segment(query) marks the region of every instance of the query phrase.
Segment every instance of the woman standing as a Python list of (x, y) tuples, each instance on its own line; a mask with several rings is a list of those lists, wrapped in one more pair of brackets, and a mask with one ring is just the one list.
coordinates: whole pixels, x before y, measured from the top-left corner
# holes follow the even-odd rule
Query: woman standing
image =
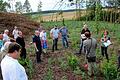
[(48, 49), (47, 42), (47, 35), (45, 30), (43, 29), (41, 33), (40, 34), (41, 43), (43, 51), (45, 54), (47, 51), (47, 47)]
[(105, 45), (106, 42), (107, 44), (108, 40), (110, 43), (110, 35), (109, 37), (108, 32), (109, 31), (105, 30), (101, 39), (101, 51), (103, 58), (105, 54), (107, 60), (109, 61), (107, 50), (109, 45)]

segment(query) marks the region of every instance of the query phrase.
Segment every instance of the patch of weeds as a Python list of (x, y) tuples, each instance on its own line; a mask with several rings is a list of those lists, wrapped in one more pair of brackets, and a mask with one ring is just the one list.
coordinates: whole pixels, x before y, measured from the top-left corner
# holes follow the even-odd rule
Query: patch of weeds
[(77, 57), (76, 56), (71, 54), (72, 55), (67, 56), (68, 64), (72, 69), (73, 70), (75, 70), (78, 65), (78, 61), (79, 62)]
[(31, 44), (27, 49), (26, 47), (26, 52), (30, 54), (34, 54), (35, 53), (35, 49), (33, 44)]
[(69, 66), (68, 65), (67, 61), (62, 57), (63, 58), (58, 58), (58, 61), (62, 70), (64, 70), (64, 71), (68, 69)]
[(30, 78), (32, 78), (33, 72), (34, 72), (33, 65), (32, 61), (28, 58), (24, 59), (19, 59), (19, 63), (24, 66), (29, 77)]
[(116, 61), (117, 59), (115, 54), (114, 53), (109, 61), (108, 63), (105, 59), (103, 62), (101, 67), (102, 69), (103, 74), (106, 80), (116, 80), (117, 78), (117, 76), (118, 74)]
[(66, 61), (62, 61), (64, 62), (61, 62), (60, 67), (63, 69), (61, 70), (65, 70), (64, 71), (68, 69), (68, 67), (69, 67), (67, 62)]
[(55, 59), (51, 58), (49, 58), (48, 61), (48, 65), (54, 64), (55, 63)]
[(77, 68), (73, 71), (75, 75), (81, 75), (82, 73), (82, 72), (79, 67), (75, 67)]
[(62, 76), (61, 80), (68, 80), (66, 76)]
[(54, 80), (53, 72), (51, 68), (48, 68), (47, 72), (43, 79), (44, 80)]

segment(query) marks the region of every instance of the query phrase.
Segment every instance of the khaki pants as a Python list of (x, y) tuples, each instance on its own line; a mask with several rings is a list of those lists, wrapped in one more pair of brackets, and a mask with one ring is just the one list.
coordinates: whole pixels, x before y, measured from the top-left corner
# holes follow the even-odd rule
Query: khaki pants
[(5, 52), (0, 52), (0, 63), (4, 57), (7, 53)]
[(88, 62), (88, 75), (92, 76), (91, 75), (93, 74), (96, 75), (97, 71), (97, 69), (96, 62)]

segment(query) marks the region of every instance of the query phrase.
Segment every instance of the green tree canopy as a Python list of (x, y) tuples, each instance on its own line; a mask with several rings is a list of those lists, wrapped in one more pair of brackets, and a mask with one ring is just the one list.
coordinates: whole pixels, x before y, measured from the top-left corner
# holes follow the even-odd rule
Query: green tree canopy
[(6, 12), (6, 10), (7, 12), (6, 7), (9, 7), (10, 9), (10, 5), (6, 2), (3, 2), (3, 0), (0, 0), (0, 11)]

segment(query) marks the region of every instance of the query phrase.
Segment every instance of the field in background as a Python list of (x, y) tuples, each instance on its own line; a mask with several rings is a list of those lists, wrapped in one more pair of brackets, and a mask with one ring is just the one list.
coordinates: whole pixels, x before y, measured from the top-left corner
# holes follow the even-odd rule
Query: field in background
[[(76, 11), (72, 11), (74, 12), (63, 12), (63, 14), (61, 15), (58, 13), (53, 13), (49, 15), (42, 15), (43, 22), (44, 21), (53, 21), (51, 20), (56, 21), (61, 21), (62, 20), (62, 16), (65, 20), (75, 20), (76, 16), (77, 13), (78, 15), (78, 11), (76, 14)], [(85, 11), (81, 11), (80, 15), (83, 16), (85, 15)]]

